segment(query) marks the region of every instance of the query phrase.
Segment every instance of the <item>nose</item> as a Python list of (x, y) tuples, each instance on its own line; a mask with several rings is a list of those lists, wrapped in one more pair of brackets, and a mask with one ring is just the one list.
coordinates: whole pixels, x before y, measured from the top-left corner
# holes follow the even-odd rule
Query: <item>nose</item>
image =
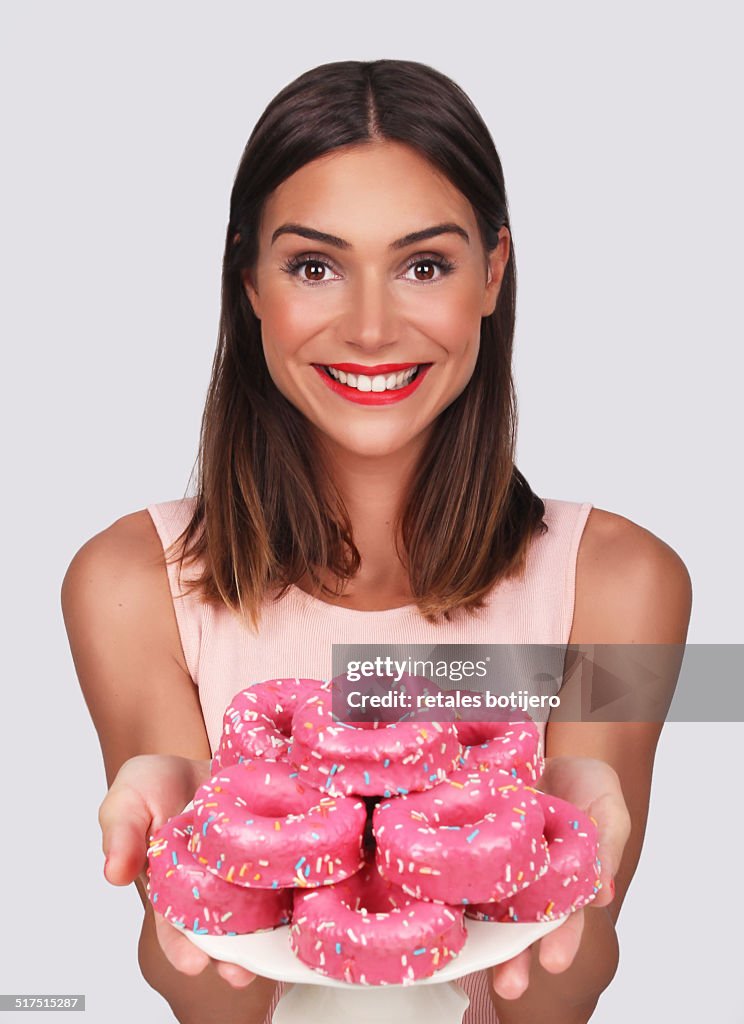
[(371, 271), (358, 277), (348, 294), (348, 304), (341, 321), (341, 340), (362, 352), (372, 352), (389, 347), (399, 341), (400, 327), (400, 319), (396, 306), (395, 299), (382, 275)]

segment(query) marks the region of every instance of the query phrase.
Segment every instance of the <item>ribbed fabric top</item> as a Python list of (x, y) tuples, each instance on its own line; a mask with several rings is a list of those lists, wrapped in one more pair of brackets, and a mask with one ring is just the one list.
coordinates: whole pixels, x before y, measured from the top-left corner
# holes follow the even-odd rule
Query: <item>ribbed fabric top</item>
[[(265, 602), (258, 635), (224, 606), (216, 607), (204, 603), (197, 594), (183, 594), (177, 564), (168, 564), (168, 574), (185, 660), (199, 696), (212, 751), (219, 745), (224, 711), (236, 692), (263, 679), (299, 676), (322, 679), (331, 678), (332, 644), (348, 643), (389, 644), (568, 644), (573, 616), (577, 551), (591, 505), (544, 498), (547, 533), (534, 538), (528, 551), (524, 577), (500, 582), (488, 595), (485, 606), (473, 617), (463, 614), (454, 621), (437, 625), (425, 621), (414, 604), (383, 611), (350, 610), (326, 603), (293, 586), (281, 600)], [(194, 509), (193, 497), (147, 507), (165, 550), (169, 547), (186, 526)], [(196, 567), (184, 566), (182, 580), (188, 580)]]
[[(168, 564), (168, 574), (185, 661), (197, 687), (212, 751), (219, 745), (224, 711), (236, 692), (263, 679), (299, 676), (322, 679), (332, 677), (332, 643), (437, 644), (544, 644), (563, 647), (568, 643), (573, 617), (577, 552), (591, 505), (544, 499), (548, 532), (533, 539), (528, 552), (525, 572), (520, 580), (504, 580), (489, 593), (485, 606), (473, 617), (464, 614), (452, 622), (433, 625), (425, 620), (414, 605), (380, 611), (357, 611), (328, 604), (292, 587), (279, 602), (265, 602), (258, 635), (226, 608), (207, 605), (195, 594), (183, 595), (177, 564)], [(478, 971), (460, 979), (459, 984), (470, 1000), (462, 1024), (499, 1024), (489, 993), (490, 980), (488, 971)], [(194, 498), (151, 505), (148, 510), (166, 550), (187, 525), (193, 510)], [(264, 1023), (268, 1024), (286, 987), (279, 982)], [(185, 565), (182, 580), (188, 580), (197, 567)], [(538, 725), (544, 742), (544, 725)]]

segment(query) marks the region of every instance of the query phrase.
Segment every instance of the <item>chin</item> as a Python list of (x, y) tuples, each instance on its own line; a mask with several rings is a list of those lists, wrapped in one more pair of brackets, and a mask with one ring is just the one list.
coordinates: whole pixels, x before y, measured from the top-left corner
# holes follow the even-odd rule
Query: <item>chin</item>
[(404, 434), (400, 433), (387, 434), (377, 431), (372, 427), (368, 427), (364, 430), (357, 431), (350, 431), (344, 434), (323, 432), (336, 448), (352, 457), (361, 458), (383, 458), (390, 457), (410, 447), (416, 438), (409, 431)]

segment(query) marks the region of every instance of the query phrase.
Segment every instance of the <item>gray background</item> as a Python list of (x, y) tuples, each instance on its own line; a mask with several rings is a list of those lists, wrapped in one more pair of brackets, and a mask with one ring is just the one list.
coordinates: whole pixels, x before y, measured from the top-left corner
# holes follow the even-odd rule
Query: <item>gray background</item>
[[(696, 594), (690, 641), (741, 644), (741, 483), (737, 457), (742, 239), (739, 27), (735, 4), (626, 3), (281, 3), (44, 3), (2, 4), (3, 187), (2, 191), (3, 381), (2, 421), (5, 469), (4, 703), (3, 934), (0, 992), (86, 992), (90, 1022), (171, 1021), (169, 1010), (137, 973), (136, 942), (141, 912), (137, 894), (104, 883), (96, 812), (105, 788), (97, 740), (75, 680), (59, 611), (58, 589), (68, 561), (82, 542), (124, 513), (183, 494), (196, 450), (197, 430), (216, 336), (220, 260), (232, 177), (254, 120), (275, 92), (298, 73), (325, 60), (388, 57), (420, 59), (451, 75), (468, 91), (490, 126), (502, 158), (509, 190), (520, 282), (516, 364), (521, 420), (518, 464), (542, 495), (592, 503), (638, 522), (674, 546), (690, 568)], [(660, 744), (645, 851), (619, 923), (622, 964), (594, 1019), (609, 1024), (637, 1020), (744, 1022), (739, 962), (741, 816), (738, 789), (742, 724), (671, 724)]]

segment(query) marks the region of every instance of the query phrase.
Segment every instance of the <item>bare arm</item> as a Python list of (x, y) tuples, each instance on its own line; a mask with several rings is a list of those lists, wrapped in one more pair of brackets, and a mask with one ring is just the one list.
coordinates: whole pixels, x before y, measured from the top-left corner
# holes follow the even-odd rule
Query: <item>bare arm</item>
[[(184, 807), (209, 772), (211, 752), (196, 689), (185, 664), (160, 541), (149, 513), (143, 511), (124, 517), (86, 543), (72, 559), (62, 586), (62, 609), (77, 675), (100, 741), (109, 791), (100, 808), (106, 876), (111, 883), (122, 885), (134, 882), (148, 914), (145, 884), (146, 843), (148, 834)], [(184, 973), (197, 974), (209, 963), (209, 958), (154, 914), (159, 941), (170, 963)], [(232, 965), (220, 964), (217, 973), (235, 985), (253, 977)]]
[(62, 585), (62, 610), (78, 678), (100, 740), (109, 786), (125, 760), (139, 754), (171, 754), (199, 760), (209, 758), (211, 753), (196, 688), (186, 668), (166, 574), (162, 547), (149, 514), (143, 511), (124, 517), (86, 543), (73, 558)]
[[(650, 722), (602, 723), (549, 721), (546, 734), (547, 768), (543, 786), (579, 804), (582, 779), (575, 758), (589, 758), (610, 768), (608, 792), (619, 784), (631, 820), (618, 820), (621, 842), (608, 845), (622, 851), (617, 863), (603, 864), (603, 877), (614, 877), (615, 898), (605, 906), (606, 895), (596, 904), (570, 917), (565, 925), (541, 941), (540, 946), (495, 971), (496, 1003), (502, 1024), (520, 1024), (536, 1019), (549, 1019), (556, 1024), (588, 1020), (598, 999), (615, 974), (618, 948), (613, 925), (638, 863), (647, 819), (653, 762), (661, 725)], [(577, 561), (576, 602), (570, 644), (630, 644), (683, 645), (686, 639), (692, 601), (689, 575), (679, 555), (652, 534), (625, 519), (600, 510), (591, 511)]]
[[(669, 546), (646, 530), (623, 518), (600, 510), (592, 510), (597, 521), (579, 550), (576, 601), (570, 644), (619, 645), (619, 669), (624, 645), (670, 645), (671, 662), (686, 641), (692, 602), (691, 580), (683, 562)], [(631, 820), (631, 831), (620, 865), (612, 865), (616, 894), (608, 912), (615, 921), (639, 860), (647, 820), (654, 757), (662, 726), (659, 722), (548, 722), (546, 737), (546, 755), (595, 757), (609, 764), (618, 775)]]

